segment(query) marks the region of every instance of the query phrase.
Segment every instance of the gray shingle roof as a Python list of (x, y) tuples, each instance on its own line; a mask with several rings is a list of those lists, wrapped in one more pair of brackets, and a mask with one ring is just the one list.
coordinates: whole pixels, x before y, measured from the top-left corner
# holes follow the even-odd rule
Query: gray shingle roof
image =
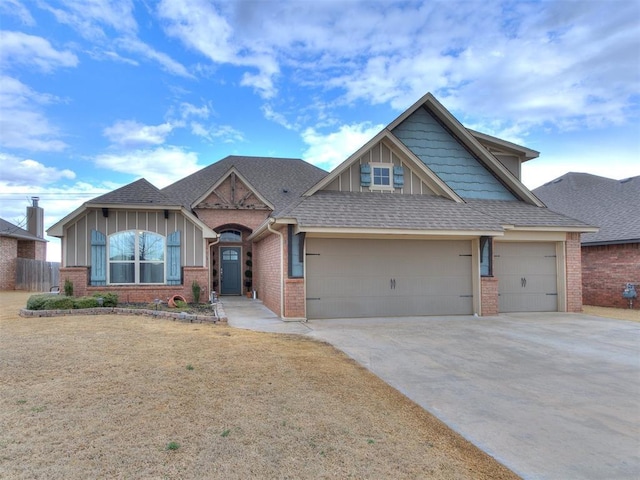
[(126, 205), (130, 204), (139, 205), (151, 205), (164, 206), (181, 205), (163, 193), (156, 187), (143, 178), (94, 199), (87, 203), (106, 204), (113, 204)]
[(0, 219), (0, 236), (15, 238), (22, 240), (32, 240), (37, 241), (46, 242), (46, 239), (40, 238), (26, 230), (3, 219)]
[(190, 208), (194, 201), (203, 195), (224, 175), (233, 167), (265, 198), (274, 205), (276, 212), (280, 211), (292, 203), (298, 201), (301, 194), (329, 173), (299, 159), (262, 157), (229, 156), (188, 176), (163, 189), (163, 193), (186, 207)]
[(357, 193), (351, 192), (319, 191), (312, 196), (304, 198), (300, 203), (282, 213), (282, 215), (295, 217), (302, 227), (322, 227), (381, 228), (417, 230), (464, 230), (503, 231), (498, 221), (471, 208), (467, 205), (436, 196), (418, 195), (399, 195), (369, 192)]
[(534, 190), (533, 193), (545, 203), (550, 209), (578, 219), (590, 224), (601, 228), (597, 233), (582, 233), (582, 243), (587, 244), (640, 242), (640, 176), (633, 177), (623, 180), (616, 180), (584, 173), (576, 173), (570, 172)]
[(497, 220), (504, 225), (513, 225), (519, 227), (574, 227), (579, 228), (591, 226), (590, 225), (580, 221), (552, 211), (547, 208), (534, 206), (520, 201), (486, 200), (467, 200), (468, 205), (473, 209)]

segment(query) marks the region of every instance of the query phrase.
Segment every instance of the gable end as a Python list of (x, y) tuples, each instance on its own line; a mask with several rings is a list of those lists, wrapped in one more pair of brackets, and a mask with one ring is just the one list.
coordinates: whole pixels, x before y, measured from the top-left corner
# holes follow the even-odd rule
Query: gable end
[(460, 141), (425, 108), (419, 108), (393, 129), (392, 133), (462, 198), (477, 199), (508, 200), (517, 199)]

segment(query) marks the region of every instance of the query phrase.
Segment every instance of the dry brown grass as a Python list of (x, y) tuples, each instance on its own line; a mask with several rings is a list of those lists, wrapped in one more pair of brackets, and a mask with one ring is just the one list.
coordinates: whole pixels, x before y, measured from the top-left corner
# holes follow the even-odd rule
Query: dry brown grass
[[(517, 477), (412, 402), (329, 345), (298, 336), (255, 333), (218, 325), (195, 325), (148, 318), (120, 316), (20, 318), (16, 311), (25, 305), (28, 294), (0, 292), (0, 478), (34, 479), (139, 478), (280, 478), (368, 478), (511, 479)], [(169, 442), (177, 442), (181, 448), (171, 451), (166, 448)]]
[(583, 313), (591, 315), (614, 319), (627, 320), (638, 322), (640, 322), (640, 311), (636, 307), (640, 301), (638, 300), (634, 302), (634, 309), (627, 309), (613, 308), (594, 306), (583, 306)]

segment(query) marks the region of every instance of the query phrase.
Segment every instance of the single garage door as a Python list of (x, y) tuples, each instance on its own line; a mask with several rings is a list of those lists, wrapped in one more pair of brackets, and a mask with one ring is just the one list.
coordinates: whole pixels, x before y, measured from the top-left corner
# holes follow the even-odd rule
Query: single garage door
[(510, 243), (497, 241), (494, 245), (494, 274), (498, 279), (499, 301), (499, 312), (528, 312), (557, 311), (557, 280), (556, 247), (554, 242), (516, 242)]
[(407, 316), (472, 314), (473, 309), (471, 265), (471, 243), (467, 241), (368, 240), (307, 238), (306, 256), (307, 292), (307, 318)]

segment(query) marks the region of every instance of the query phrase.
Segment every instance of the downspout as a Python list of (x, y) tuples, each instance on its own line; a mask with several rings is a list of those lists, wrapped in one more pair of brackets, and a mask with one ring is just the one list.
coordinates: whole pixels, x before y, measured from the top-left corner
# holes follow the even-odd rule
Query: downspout
[(213, 243), (209, 244), (209, 267), (208, 284), (210, 296), (211, 299), (211, 294), (213, 291), (212, 279), (211, 270), (211, 261), (213, 257), (212, 254), (212, 248), (220, 242), (220, 237), (221, 236), (217, 235), (216, 239)]
[(276, 222), (274, 218), (270, 218), (267, 224), (267, 228), (269, 232), (276, 234), (280, 236), (280, 254), (281, 258), (280, 273), (280, 285), (281, 289), (280, 296), (280, 318), (284, 319), (284, 259), (284, 235), (279, 231), (272, 229), (272, 225)]

